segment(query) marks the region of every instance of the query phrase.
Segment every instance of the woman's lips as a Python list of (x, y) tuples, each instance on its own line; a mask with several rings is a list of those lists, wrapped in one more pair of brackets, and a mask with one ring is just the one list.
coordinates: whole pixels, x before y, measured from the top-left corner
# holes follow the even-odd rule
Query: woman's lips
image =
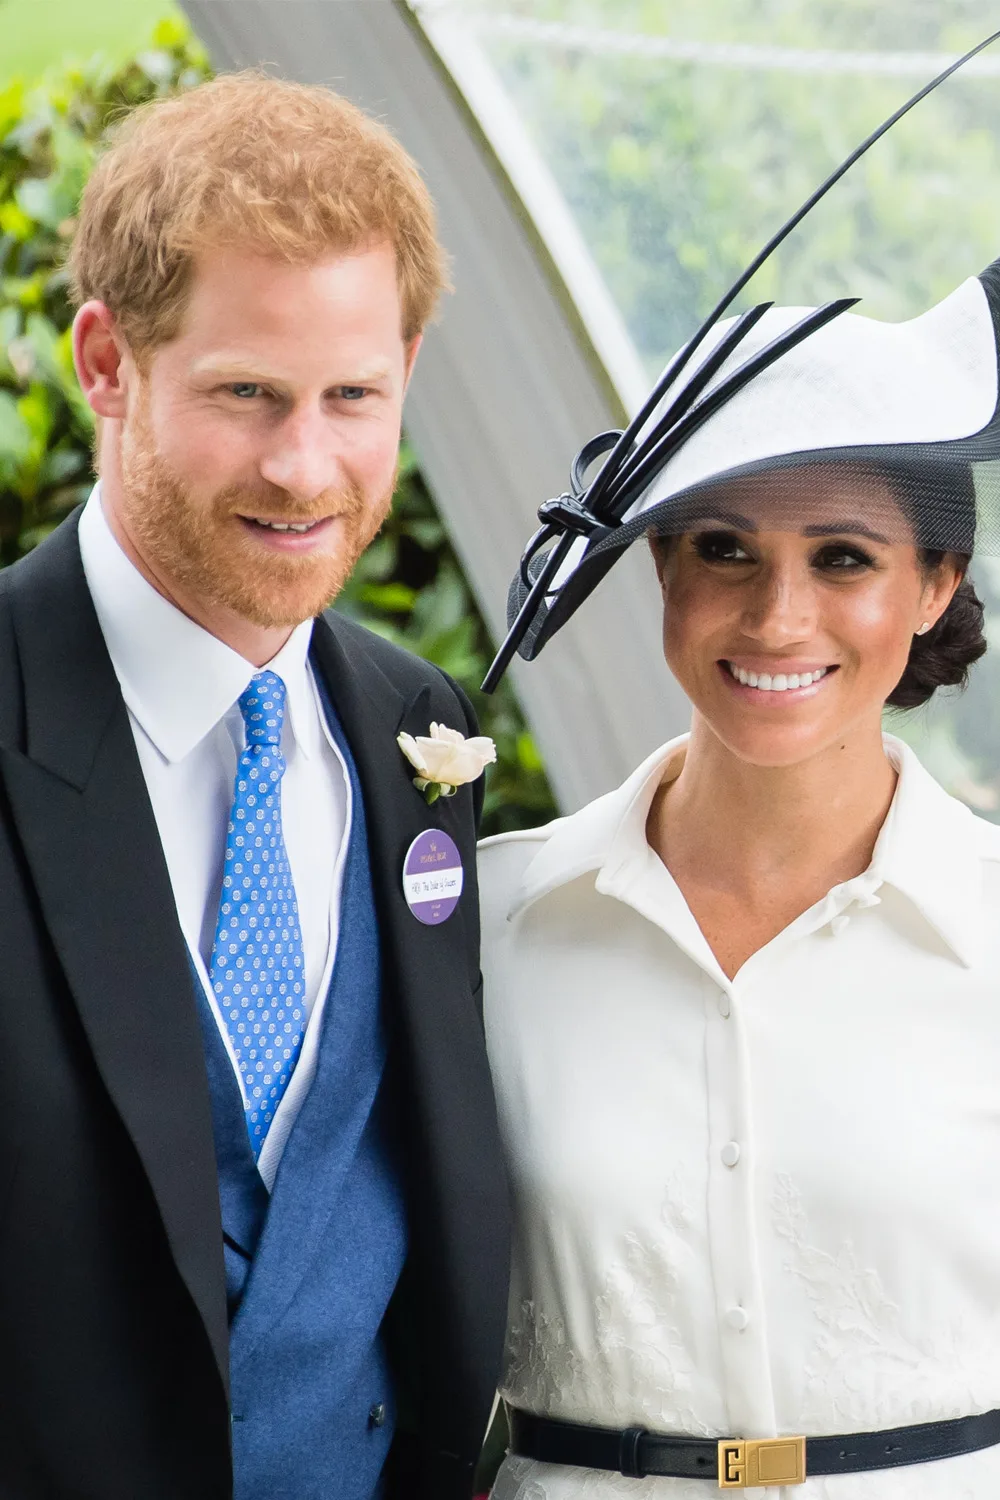
[(786, 701), (815, 695), (823, 681), (837, 670), (837, 665), (817, 666), (804, 666), (797, 670), (768, 671), (758, 668), (750, 669), (728, 660), (722, 660), (718, 664), (731, 688), (742, 694), (748, 694), (757, 700)]

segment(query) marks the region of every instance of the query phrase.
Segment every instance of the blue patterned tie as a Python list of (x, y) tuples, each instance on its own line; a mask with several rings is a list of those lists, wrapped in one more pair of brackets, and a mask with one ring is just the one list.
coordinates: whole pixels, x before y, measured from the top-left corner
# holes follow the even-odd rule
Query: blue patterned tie
[(233, 804), (228, 825), (222, 896), (209, 976), (219, 1009), (225, 1019), (243, 1080), (247, 1101), (247, 1126), (254, 1153), (257, 1157), (301, 1051), (305, 1020), (303, 947), (295, 892), (282, 832), (280, 783), (286, 767), (280, 748), (286, 685), (274, 672), (258, 672), (238, 701), (246, 728), (246, 747), (237, 764)]

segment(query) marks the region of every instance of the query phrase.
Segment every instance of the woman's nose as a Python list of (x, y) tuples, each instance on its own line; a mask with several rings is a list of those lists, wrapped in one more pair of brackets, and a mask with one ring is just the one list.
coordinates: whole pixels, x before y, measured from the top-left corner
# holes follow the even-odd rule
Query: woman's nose
[(812, 638), (815, 632), (817, 617), (817, 602), (814, 584), (808, 569), (791, 563), (775, 563), (763, 571), (751, 588), (743, 614), (742, 627), (746, 634), (770, 649)]

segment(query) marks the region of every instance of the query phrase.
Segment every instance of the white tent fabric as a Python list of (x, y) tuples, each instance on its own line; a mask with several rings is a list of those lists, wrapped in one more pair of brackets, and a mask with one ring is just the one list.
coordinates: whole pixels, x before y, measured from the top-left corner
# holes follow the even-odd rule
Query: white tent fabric
[[(454, 293), (427, 339), (407, 401), (406, 426), (450, 533), (494, 635), (503, 635), (508, 585), (540, 502), (566, 488), (568, 460), (593, 433), (623, 423), (623, 403), (597, 355), (549, 255), (482, 132), (405, 5), (394, 0), (183, 0), (184, 7), (219, 69), (266, 64), (286, 76), (333, 87), (385, 121), (418, 161), (438, 204), (443, 239), (453, 257)], [(687, 726), (687, 704), (662, 663), (657, 590), (645, 551), (636, 547), (536, 664), (515, 667), (514, 678), (561, 804), (567, 812), (619, 783), (649, 750)]]

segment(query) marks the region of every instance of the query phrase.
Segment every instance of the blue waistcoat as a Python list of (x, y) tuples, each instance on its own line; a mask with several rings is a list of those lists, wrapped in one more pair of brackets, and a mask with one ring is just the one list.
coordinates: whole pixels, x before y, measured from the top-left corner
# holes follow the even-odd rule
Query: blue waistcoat
[(235, 1500), (372, 1500), (391, 1441), (395, 1411), (380, 1325), (402, 1269), (406, 1245), (406, 1224), (385, 1087), (386, 1045), (381, 1003), (379, 933), (372, 889), (362, 791), (353, 758), (331, 704), (325, 701), (328, 723), (345, 759), (352, 789), (352, 821), (345, 863), (336, 959), (323, 1016), (316, 1074), (284, 1149), (271, 1195), (258, 1173), (248, 1139), (241, 1091), (200, 982), (197, 987), (210, 1088), (221, 1201), (229, 1308)]

